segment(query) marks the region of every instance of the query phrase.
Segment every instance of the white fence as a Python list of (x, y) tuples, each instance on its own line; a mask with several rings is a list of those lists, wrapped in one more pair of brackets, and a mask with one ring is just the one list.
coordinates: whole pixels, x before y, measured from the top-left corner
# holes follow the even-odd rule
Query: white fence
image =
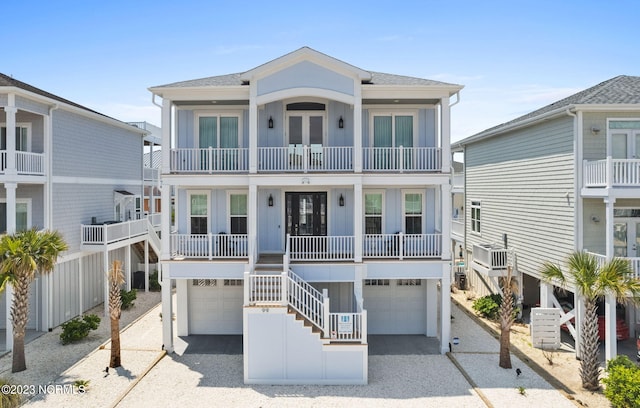
[(441, 149), (434, 147), (367, 147), (363, 149), (364, 155), (363, 159), (364, 169), (370, 171), (439, 171), (442, 169)]
[(372, 258), (396, 258), (400, 259), (409, 258), (421, 258), (440, 257), (442, 245), (442, 234), (405, 234), (401, 232), (396, 234), (366, 234), (364, 238), (363, 257)]
[(560, 309), (554, 308), (532, 308), (530, 317), (531, 321), (530, 327), (533, 347), (544, 349), (557, 349), (561, 347), (560, 326)]
[(509, 250), (502, 248), (498, 248), (488, 245), (474, 245), (472, 251), (472, 257), (473, 261), (493, 270), (506, 270), (509, 262)]
[(289, 249), (290, 247), (289, 258), (292, 261), (322, 261), (326, 260), (345, 261), (354, 259), (354, 236), (289, 236)]
[(81, 225), (81, 245), (105, 245), (147, 234), (151, 227), (159, 225), (161, 213), (156, 213), (148, 217), (130, 221), (104, 224), (90, 225)]
[[(44, 162), (44, 153), (36, 153), (20, 151), (15, 151), (15, 164), (17, 173), (21, 175), (45, 175)], [(0, 173), (5, 173), (7, 166), (7, 150), (0, 151)]]
[(298, 146), (278, 147), (264, 147), (258, 148), (258, 170), (263, 171), (275, 171), (282, 172), (293, 171), (298, 172), (321, 171), (349, 171), (353, 170), (353, 148), (349, 146), (343, 147), (309, 146), (303, 145)]
[(206, 173), (223, 172), (231, 172), (248, 171), (248, 148), (210, 148), (185, 148), (171, 149), (171, 160), (170, 164), (172, 172)]
[(636, 187), (640, 186), (640, 159), (613, 159), (608, 156), (605, 160), (584, 161), (583, 169), (584, 187)]
[(207, 259), (220, 258), (244, 258), (248, 257), (248, 235), (244, 234), (180, 234), (174, 233), (170, 235), (170, 253), (172, 258), (203, 258)]

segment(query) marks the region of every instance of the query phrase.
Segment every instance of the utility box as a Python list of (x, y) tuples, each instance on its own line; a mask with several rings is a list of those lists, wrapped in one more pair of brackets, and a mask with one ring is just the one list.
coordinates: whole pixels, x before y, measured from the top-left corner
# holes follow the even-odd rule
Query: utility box
[(456, 286), (459, 290), (466, 290), (466, 275), (467, 274), (459, 272), (455, 274), (455, 278)]

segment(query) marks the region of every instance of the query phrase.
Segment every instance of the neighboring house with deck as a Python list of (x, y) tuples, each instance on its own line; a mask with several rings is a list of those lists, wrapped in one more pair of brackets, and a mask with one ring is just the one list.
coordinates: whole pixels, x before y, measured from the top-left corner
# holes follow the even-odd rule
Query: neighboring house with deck
[[(540, 271), (545, 260), (562, 265), (568, 255), (575, 250), (592, 252), (602, 261), (616, 257), (628, 258), (638, 277), (640, 261), (640, 77), (618, 76), (511, 121), (486, 130), (454, 144), (451, 150), (464, 152), (465, 170), (465, 238), (468, 279), (473, 289), (480, 295), (499, 290), (499, 283), (510, 263), (514, 268), (520, 297), (525, 305), (561, 306), (557, 298), (563, 294), (540, 282)], [(635, 307), (618, 305), (609, 297), (599, 312), (607, 315), (602, 327), (606, 332), (606, 359), (616, 355), (616, 337), (637, 336), (640, 314)], [(560, 322), (567, 323), (574, 337), (579, 330), (582, 302), (572, 293), (563, 308), (576, 304), (577, 309), (564, 314)], [(575, 329), (569, 321), (577, 314)]]
[[(367, 334), (418, 334), (439, 339), (440, 352), (449, 351), (451, 248), (450, 100), (463, 86), (429, 80), (363, 70), (309, 48), (304, 47), (248, 71), (151, 87), (150, 91), (162, 100), (162, 146), (172, 146), (162, 150), (162, 248), (163, 316), (172, 316), (171, 287), (175, 283), (177, 294), (176, 320), (178, 337), (195, 334), (243, 334), (245, 383), (367, 383)], [(171, 319), (164, 319), (163, 340), (166, 349), (173, 350), (174, 337)], [(175, 193), (175, 220), (170, 217), (170, 191)]]
[[(115, 258), (123, 261), (127, 277), (127, 286), (131, 285), (131, 271), (148, 258), (148, 232), (150, 223), (141, 210), (145, 181), (143, 175), (143, 147), (151, 136), (147, 130), (114, 119), (0, 73), (0, 127), (1, 131), (0, 174), (0, 233), (10, 233), (29, 228), (59, 230), (70, 248), (61, 255), (53, 272), (36, 280), (31, 288), (28, 330), (47, 331), (103, 302), (107, 288), (104, 278), (108, 263)], [(9, 315), (12, 293), (10, 285), (0, 296), (0, 329), (6, 329), (6, 350), (12, 347), (12, 327)], [(135, 245), (142, 247), (136, 252)]]

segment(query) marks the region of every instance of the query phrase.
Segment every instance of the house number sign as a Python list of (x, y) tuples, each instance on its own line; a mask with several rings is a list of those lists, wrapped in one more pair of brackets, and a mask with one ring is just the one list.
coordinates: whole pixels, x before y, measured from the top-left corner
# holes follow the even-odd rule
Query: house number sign
[(338, 333), (343, 334), (351, 334), (353, 331), (353, 322), (352, 315), (350, 314), (338, 314)]

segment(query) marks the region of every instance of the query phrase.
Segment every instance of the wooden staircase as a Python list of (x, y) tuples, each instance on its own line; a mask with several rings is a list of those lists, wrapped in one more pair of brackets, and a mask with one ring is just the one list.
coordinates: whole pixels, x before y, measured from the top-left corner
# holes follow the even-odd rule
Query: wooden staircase
[[(141, 242), (137, 242), (132, 245), (133, 250), (139, 258), (144, 260), (145, 252), (145, 242), (143, 241), (139, 241)], [(153, 249), (149, 245), (149, 253), (148, 251), (149, 258), (149, 262), (152, 263), (157, 263), (158, 261), (158, 256)]]

